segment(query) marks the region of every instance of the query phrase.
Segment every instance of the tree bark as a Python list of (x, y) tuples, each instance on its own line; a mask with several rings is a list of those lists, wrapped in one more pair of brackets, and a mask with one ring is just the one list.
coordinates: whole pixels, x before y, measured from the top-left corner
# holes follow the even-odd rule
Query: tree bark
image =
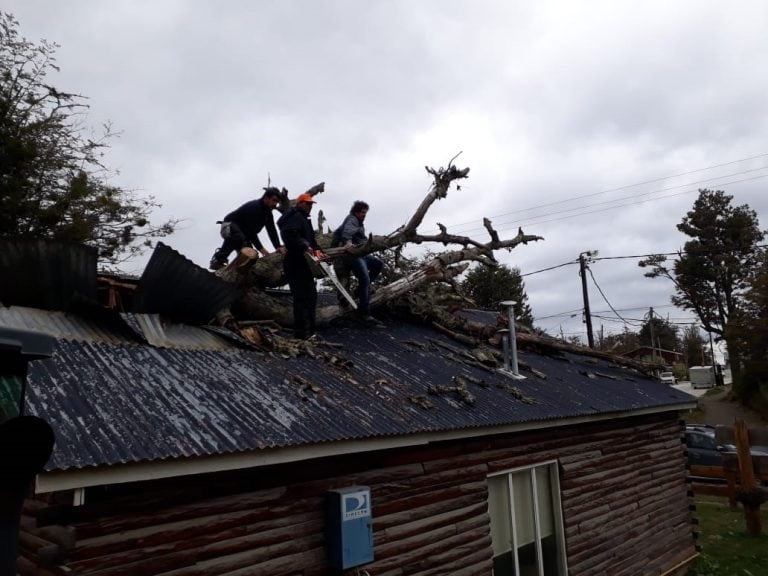
[[(511, 250), (519, 245), (544, 239), (539, 236), (525, 234), (521, 229), (513, 239), (501, 240), (488, 219), (484, 219), (484, 225), (490, 237), (488, 241), (482, 242), (466, 236), (450, 234), (444, 225), (438, 224), (441, 233), (434, 235), (422, 235), (417, 232), (433, 202), (446, 198), (451, 184), (467, 177), (470, 168), (458, 169), (450, 161), (447, 168), (425, 168), (434, 180), (429, 191), (405, 226), (383, 236), (370, 235), (364, 244), (352, 247), (325, 248), (329, 259), (346, 256), (361, 256), (390, 249), (400, 250), (408, 244), (439, 243), (445, 246), (458, 245), (459, 249), (440, 253), (416, 271), (377, 290), (371, 299), (371, 306), (376, 307), (412, 292), (429, 283), (450, 282), (465, 270), (473, 260), (488, 265), (495, 265), (494, 251), (501, 249)], [(272, 319), (281, 325), (290, 326), (293, 318), (291, 301), (264, 291), (286, 285), (282, 268), (282, 255), (276, 253), (262, 258), (247, 252), (216, 274), (223, 279), (240, 285), (243, 289), (242, 297), (231, 308), (232, 315), (238, 320), (253, 320)], [(322, 325), (348, 313), (348, 309), (335, 305), (326, 305), (317, 309), (317, 323)], [(283, 212), (292, 204), (287, 190), (283, 187), (278, 211)], [(330, 245), (330, 237), (322, 232), (324, 217), (320, 213), (319, 242), (322, 247)], [(325, 191), (323, 182), (305, 192), (314, 196)], [(314, 276), (322, 278), (323, 274), (317, 269)], [(223, 313), (223, 318), (232, 318)]]

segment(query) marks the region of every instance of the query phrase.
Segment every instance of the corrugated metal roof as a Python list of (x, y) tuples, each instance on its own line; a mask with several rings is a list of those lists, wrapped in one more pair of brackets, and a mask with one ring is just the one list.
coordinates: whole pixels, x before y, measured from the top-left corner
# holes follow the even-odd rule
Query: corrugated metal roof
[[(115, 324), (109, 325), (103, 322), (64, 312), (44, 310), (20, 306), (4, 307), (0, 306), (0, 326), (37, 331), (53, 336), (60, 339), (112, 343), (130, 343), (136, 341), (127, 330), (120, 330)], [(120, 319), (115, 316), (117, 323)]]
[[(236, 341), (248, 347), (246, 341), (225, 328), (215, 327), (198, 327), (164, 321), (157, 315), (117, 313), (103, 309), (93, 309), (94, 314), (103, 318), (90, 318), (68, 313), (16, 306), (7, 308), (0, 306), (0, 327), (4, 327), (31, 330), (45, 333), (60, 339), (78, 341), (128, 345), (146, 343), (156, 347), (227, 351), (235, 346), (231, 343)], [(112, 322), (105, 322), (103, 317), (108, 317)]]
[[(567, 354), (552, 358), (520, 350), (520, 359), (547, 376), (513, 380), (462, 361), (464, 348), (427, 328), (399, 323), (380, 330), (345, 325), (325, 331), (322, 336), (336, 346), (315, 348), (315, 358), (306, 355), (290, 360), (243, 350), (220, 352), (169, 349), (88, 342), (58, 342), (53, 359), (34, 362), (29, 367), (28, 412), (46, 418), (56, 432), (57, 442), (47, 468), (51, 470), (253, 451), (266, 448), (525, 423), (663, 407), (691, 402), (691, 397), (668, 386), (609, 363)], [(456, 378), (464, 379), (475, 403), (465, 403), (455, 391), (433, 396), (428, 390), (455, 386)]]
[(210, 350), (224, 350), (231, 349), (232, 345), (224, 339), (203, 328), (183, 324), (164, 322), (158, 314), (129, 314), (125, 313), (120, 316), (132, 326), (136, 328), (150, 345), (159, 347)]
[(222, 280), (163, 243), (158, 243), (141, 277), (134, 304), (134, 312), (148, 314), (160, 314), (179, 322), (198, 325), (209, 323), (219, 311), (233, 302), (238, 292), (234, 284)]
[[(0, 302), (6, 305), (32, 306), (54, 310), (65, 310), (75, 301), (96, 301), (96, 282), (97, 252), (95, 248), (83, 245), (49, 241), (41, 239), (22, 239), (3, 237), (0, 241)], [(50, 288), (56, 286), (55, 290)]]

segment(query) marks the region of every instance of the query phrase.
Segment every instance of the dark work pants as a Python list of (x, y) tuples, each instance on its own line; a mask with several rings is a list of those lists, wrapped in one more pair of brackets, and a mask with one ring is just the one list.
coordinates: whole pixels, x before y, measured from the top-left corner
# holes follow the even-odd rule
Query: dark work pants
[(283, 261), (283, 269), (293, 296), (294, 333), (297, 338), (305, 338), (315, 332), (315, 318), (317, 299), (317, 293), (314, 276), (303, 253), (297, 254), (287, 253)]
[(229, 225), (229, 236), (225, 238), (220, 248), (216, 250), (215, 255), (216, 258), (226, 261), (233, 250), (237, 253), (245, 246), (250, 244), (246, 239), (241, 229), (237, 224), (230, 222)]

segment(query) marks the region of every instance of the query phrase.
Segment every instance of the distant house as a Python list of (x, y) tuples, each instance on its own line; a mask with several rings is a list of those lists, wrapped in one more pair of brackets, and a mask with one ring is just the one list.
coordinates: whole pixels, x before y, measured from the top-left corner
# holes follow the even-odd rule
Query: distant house
[(682, 352), (673, 351), (659, 348), (653, 348), (650, 346), (642, 346), (622, 355), (625, 357), (645, 361), (649, 361), (662, 359), (667, 365), (681, 363), (684, 361)]
[(522, 379), (514, 378), (480, 362), (472, 350), (425, 326), (387, 319), (383, 329), (341, 324), (322, 331), (321, 340), (294, 357), (255, 350), (246, 340), (224, 329), (171, 322), (156, 314), (79, 307), (77, 313), (14, 305), (0, 306), (0, 326), (42, 331), (57, 338), (52, 358), (29, 365), (26, 410), (48, 420), (57, 435), (55, 450), (25, 507), (19, 572), (82, 575), (329, 574), (326, 508), (329, 491), (361, 486), (370, 488), (374, 559), (361, 567), (372, 576), (526, 574), (597, 575), (682, 574), (696, 553), (679, 413), (695, 406), (694, 398), (617, 364), (575, 354), (519, 350)]

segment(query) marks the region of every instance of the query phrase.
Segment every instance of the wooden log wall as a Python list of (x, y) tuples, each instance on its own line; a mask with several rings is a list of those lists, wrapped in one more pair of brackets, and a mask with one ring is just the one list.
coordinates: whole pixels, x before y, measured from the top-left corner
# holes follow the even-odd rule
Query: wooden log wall
[(489, 575), (492, 567), (486, 480), (488, 473), (559, 459), (569, 574), (573, 576), (658, 574), (693, 556), (695, 552), (680, 423), (670, 414), (409, 449), (286, 465), (267, 469), (87, 490), (85, 506), (75, 507), (29, 502), (25, 514), (23, 543), (20, 574), (209, 576), (286, 575), (318, 576), (328, 574), (324, 544), (324, 499), (326, 490), (354, 485), (371, 486), (373, 506), (375, 561), (365, 567), (371, 576)]

